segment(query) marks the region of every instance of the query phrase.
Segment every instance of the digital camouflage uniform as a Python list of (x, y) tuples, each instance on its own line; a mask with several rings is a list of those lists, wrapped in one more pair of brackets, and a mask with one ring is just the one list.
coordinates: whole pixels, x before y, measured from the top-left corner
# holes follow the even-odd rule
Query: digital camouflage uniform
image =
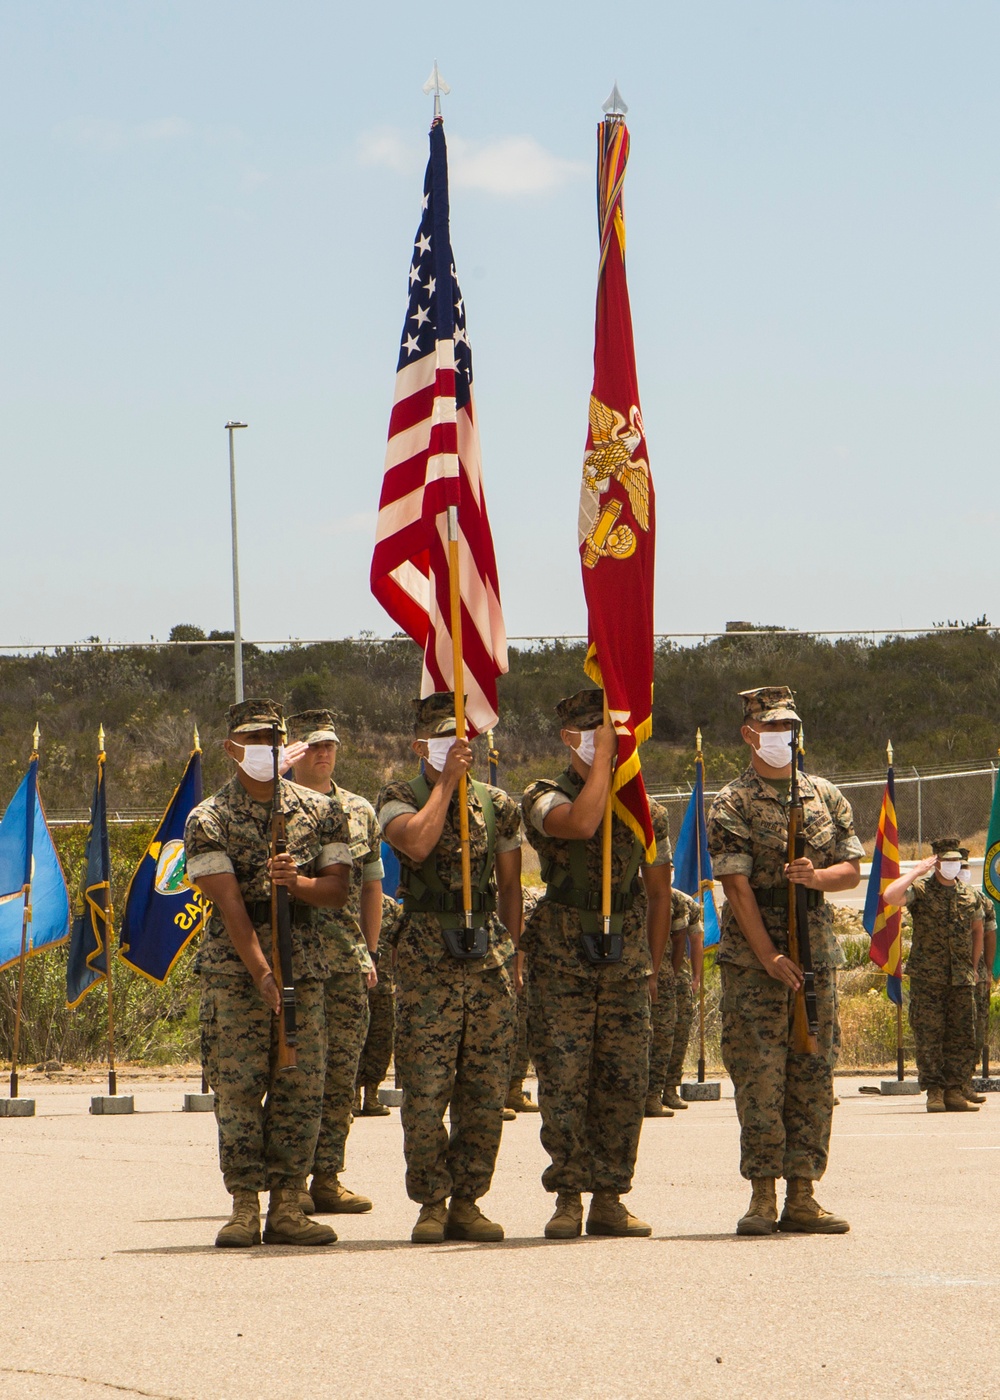
[[(676, 1087), (681, 1081), (694, 1010), (694, 999), (689, 951), (686, 950), (680, 970), (675, 973), (669, 960), (672, 950), (668, 944), (658, 980), (658, 997), (652, 1008), (652, 1041), (650, 1053), (650, 1077), (648, 1095), (662, 1100), (665, 1089)], [(671, 936), (700, 937), (702, 933), (702, 916), (699, 901), (674, 887), (671, 892)], [(666, 1000), (667, 1008), (661, 1009), (660, 1000)], [(665, 997), (664, 992), (669, 985), (672, 992)], [(668, 971), (672, 974), (668, 980), (663, 974)]]
[[(976, 1057), (980, 1055), (987, 1043), (989, 1028), (989, 1010), (992, 988), (992, 969), (987, 966), (985, 951), (978, 965), (975, 993), (976, 1013)], [(983, 890), (973, 890), (979, 897), (984, 929), (984, 947), (990, 932), (996, 933), (996, 911), (992, 900)]]
[[(528, 1039), (528, 1023), (527, 972), (525, 967), (522, 971), (522, 989), (517, 995), (517, 1027), (512, 1051), (509, 1089), (512, 1094), (523, 1088), (523, 1082), (528, 1073), (531, 1058)], [(540, 891), (526, 888), (523, 892), (523, 909), (525, 922), (529, 919), (539, 897)]]
[[(640, 879), (632, 907), (622, 914), (623, 954), (620, 962), (598, 967), (587, 962), (581, 946), (581, 912), (542, 895), (525, 927), (521, 943), (528, 969), (528, 1030), (538, 1081), (542, 1144), (552, 1161), (541, 1177), (546, 1191), (565, 1193), (600, 1192), (627, 1193), (631, 1187), (648, 1085), (650, 1017), (648, 981), (652, 968), (646, 930), (646, 898)], [(560, 874), (570, 874), (569, 843), (544, 833), (544, 818), (554, 807), (571, 801), (554, 780), (538, 780), (527, 788), (522, 802), (527, 838), (544, 863), (552, 861)], [(615, 816), (612, 822), (612, 889), (617, 891), (632, 859), (635, 839), (630, 829)], [(649, 802), (658, 852), (653, 865), (669, 865), (671, 853), (667, 812), (658, 803)], [(584, 845), (589, 888), (600, 891), (602, 866), (601, 828)], [(578, 794), (585, 782), (571, 766), (562, 776)]]
[[(355, 1089), (367, 1086), (367, 1092), (374, 1095), (385, 1077), (392, 1057), (394, 1036), (395, 1014), (393, 976), (390, 957), (380, 957), (377, 984), (368, 991), (369, 1025), (359, 1064)], [(379, 946), (380, 950), (391, 946), (394, 939), (394, 928), (402, 913), (402, 907), (390, 896), (382, 894), (382, 917)]]
[[(311, 1161), (320, 1124), (326, 1043), (323, 998), (325, 952), (312, 907), (292, 899), (292, 965), (297, 995), (298, 1067), (276, 1071), (278, 1019), (265, 1005), (215, 910), (205, 929), (195, 963), (202, 985), (200, 1013), (203, 1064), (215, 1096), (221, 1168), (228, 1191), (293, 1188), (303, 1179)], [(266, 871), (270, 848), (272, 803), (255, 801), (236, 777), (190, 813), (185, 828), (186, 871), (190, 880), (226, 872), (235, 874), (264, 956), (271, 962), (270, 881)], [(282, 779), (279, 794), (285, 816), (288, 850), (303, 875), (312, 876), (328, 866), (350, 863), (348, 823), (339, 803)]]
[[(489, 938), (486, 956), (475, 961), (455, 958), (448, 954), (436, 914), (405, 911), (395, 930), (396, 1035), (395, 1040), (396, 1077), (404, 1092), (401, 1108), (408, 1195), (424, 1206), (452, 1196), (475, 1202), (489, 1190), (502, 1130), (502, 1110), (508, 1087), (511, 1044), (515, 1032), (516, 1004), (508, 963), (514, 952), (511, 940), (495, 916), (488, 916)], [(458, 795), (456, 790), (450, 803), (442, 835), (433, 853), (438, 875), (447, 890), (462, 893)], [(520, 849), (520, 823), (517, 805), (501, 789), (489, 787), (495, 813), (495, 855)], [(398, 816), (419, 811), (419, 799), (408, 782), (394, 782), (381, 789), (376, 805), (383, 832)], [(470, 781), (468, 795), (472, 884), (475, 890), (483, 870), (488, 841), (483, 807)], [(420, 865), (394, 846), (402, 869), (420, 871)], [(442, 1122), (450, 1102), (450, 1133)]]
[[(795, 1053), (789, 1045), (794, 996), (786, 985), (768, 975), (743, 935), (728, 901), (723, 908), (718, 959), (722, 981), (722, 1051), (724, 1064), (733, 1082), (741, 1128), (741, 1173), (746, 1179), (776, 1178), (818, 1180), (826, 1170), (833, 1108), (833, 1071), (840, 1045), (835, 972), (845, 961), (833, 930), (833, 905), (811, 894), (808, 922), (818, 1010), (818, 1054)], [(720, 791), (711, 805), (708, 822), (708, 842), (714, 876), (745, 875), (754, 891), (778, 891), (779, 904), (759, 904), (762, 922), (777, 950), (787, 954), (787, 862), (788, 782), (783, 783), (783, 796), (751, 767)], [(798, 780), (804, 815), (805, 854), (818, 869), (862, 858), (865, 850), (855, 834), (850, 804), (832, 783), (803, 773)]]
[(945, 886), (932, 871), (909, 886), (905, 896), (914, 924), (906, 971), (909, 976), (909, 1023), (913, 1031), (920, 1089), (961, 1090), (971, 1079), (976, 1059), (976, 971), (973, 965), (973, 923), (983, 916), (978, 893), (960, 882)]
[(326, 964), (324, 1000), (326, 1017), (327, 1047), (322, 1119), (316, 1149), (313, 1169), (317, 1175), (337, 1174), (343, 1170), (345, 1146), (351, 1123), (355, 1081), (369, 1021), (367, 975), (373, 965), (360, 926), (362, 884), (382, 879), (381, 834), (373, 807), (365, 798), (332, 784), (331, 795), (344, 809), (349, 824), (351, 864), (350, 892), (344, 908), (316, 910), (323, 939)]

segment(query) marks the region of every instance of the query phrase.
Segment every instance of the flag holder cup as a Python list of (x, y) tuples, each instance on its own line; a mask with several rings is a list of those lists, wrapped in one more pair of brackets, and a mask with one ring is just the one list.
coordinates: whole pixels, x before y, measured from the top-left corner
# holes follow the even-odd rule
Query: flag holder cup
[(717, 1101), (721, 1099), (721, 1086), (718, 1081), (712, 1082), (682, 1082), (679, 1087), (681, 1098), (688, 1102), (711, 1101)]
[(25, 1117), (35, 1116), (36, 1110), (36, 1101), (32, 1099), (25, 1099), (17, 1097), (0, 1099), (0, 1118)]

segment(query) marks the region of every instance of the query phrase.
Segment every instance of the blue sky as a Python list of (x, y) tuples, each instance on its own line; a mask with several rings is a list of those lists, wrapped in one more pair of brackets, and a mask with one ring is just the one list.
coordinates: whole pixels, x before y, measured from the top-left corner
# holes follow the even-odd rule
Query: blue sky
[(5, 529), (0, 561), (0, 642), (165, 637), (172, 623), (231, 626), (226, 418), (249, 422), (238, 443), (244, 633), (252, 637), (330, 637), (391, 630), (366, 583), (412, 236), (417, 225), (431, 103), (420, 91), (435, 56), (453, 91), (444, 108), (452, 161), (452, 236), (474, 353), (484, 469), (510, 633), (582, 632), (585, 622), (574, 526), (590, 384), (597, 241), (593, 191), (594, 127), (615, 78), (629, 104), (632, 153), (625, 196), (639, 381), (659, 510), (657, 630), (714, 630), (733, 617), (819, 628), (909, 626), (1000, 611), (996, 585), (1000, 200), (997, 181), (999, 6), (914, 0), (739, 0), (419, 6), (152, 0), (7, 0), (0, 11), (0, 458)]

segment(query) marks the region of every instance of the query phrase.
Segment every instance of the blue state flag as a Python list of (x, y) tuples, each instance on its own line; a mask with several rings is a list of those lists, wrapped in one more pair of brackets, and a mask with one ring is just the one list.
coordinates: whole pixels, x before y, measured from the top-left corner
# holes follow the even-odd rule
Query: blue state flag
[(386, 840), (382, 840), (381, 845), (381, 856), (384, 870), (383, 881), (383, 891), (394, 899), (398, 898), (398, 889), (400, 881), (400, 863), (396, 853)]
[(187, 945), (203, 928), (211, 912), (211, 904), (187, 879), (183, 835), (188, 813), (202, 801), (201, 750), (195, 748), (143, 858), (133, 874), (126, 897), (125, 909), (119, 932), (119, 955), (123, 961), (154, 982), (164, 983)]
[(67, 1006), (75, 1007), (98, 980), (106, 980), (108, 969), (107, 947), (111, 937), (110, 856), (106, 812), (105, 775), (105, 755), (103, 750), (99, 755), (92, 803), (84, 869), (79, 894), (79, 907), (72, 924), (67, 971)]
[[(0, 823), (0, 969), (20, 959), (23, 930), (26, 954), (39, 952), (65, 941), (69, 934), (70, 910), (66, 882), (44, 815), (37, 789), (37, 758), (33, 758)], [(29, 916), (26, 925), (24, 920), (26, 897), (28, 902)]]
[(696, 760), (695, 783), (674, 849), (673, 883), (676, 888), (696, 898), (703, 904), (704, 944), (706, 948), (717, 945), (720, 937), (718, 915), (714, 899), (714, 884), (711, 861), (708, 848), (704, 798), (704, 765), (700, 754)]

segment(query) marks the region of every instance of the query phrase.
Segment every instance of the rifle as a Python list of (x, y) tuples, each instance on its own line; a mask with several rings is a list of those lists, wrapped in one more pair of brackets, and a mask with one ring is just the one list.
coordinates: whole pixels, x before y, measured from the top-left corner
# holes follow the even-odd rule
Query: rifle
[[(297, 1063), (296, 994), (292, 971), (291, 919), (288, 888), (271, 881), (271, 900), (272, 961), (275, 979), (281, 991), (282, 1004), (278, 1024), (278, 1068), (294, 1067)], [(271, 829), (271, 857), (287, 852), (285, 817), (282, 809), (279, 765), (280, 729), (274, 724), (272, 731), (273, 778), (274, 782)]]
[[(791, 1039), (792, 1049), (798, 1053), (817, 1054), (818, 1012), (808, 926), (807, 889), (801, 884), (788, 882), (788, 957), (801, 969), (803, 986), (795, 993)], [(805, 856), (804, 815), (799, 788), (798, 754), (800, 725), (793, 722), (792, 737), (792, 758), (788, 818), (787, 857), (789, 863)]]

